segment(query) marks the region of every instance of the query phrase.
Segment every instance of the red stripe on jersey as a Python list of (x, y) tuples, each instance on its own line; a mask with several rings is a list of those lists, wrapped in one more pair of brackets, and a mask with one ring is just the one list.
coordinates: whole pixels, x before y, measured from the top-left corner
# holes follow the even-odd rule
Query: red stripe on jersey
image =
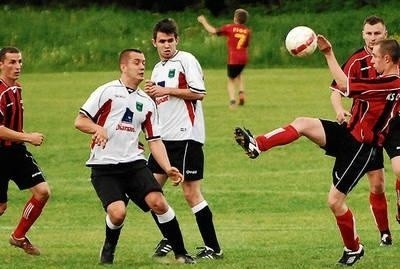
[(147, 136), (147, 139), (152, 139), (154, 137), (153, 126), (152, 122), (151, 121), (152, 112), (149, 111), (146, 115), (145, 120), (142, 124), (142, 128), (145, 132)]
[(112, 99), (108, 99), (98, 111), (94, 117), (94, 122), (101, 126), (104, 126), (106, 120), (111, 110)]
[(153, 125), (151, 121), (151, 117), (152, 113), (150, 111), (146, 113), (146, 118), (142, 124), (142, 128), (146, 133), (148, 139), (151, 139), (153, 136), (154, 138)]
[[(104, 126), (106, 120), (111, 110), (112, 99), (108, 99), (98, 111), (94, 117), (93, 120), (95, 123), (101, 126)], [(94, 144), (96, 143), (92, 142), (91, 147), (92, 148), (96, 145)]]
[[(18, 132), (23, 132), (23, 105), (21, 92), (22, 90), (19, 84), (17, 84), (14, 86), (10, 87), (0, 80), (0, 124), (1, 124), (8, 128)], [(12, 141), (1, 140), (1, 144), (4, 146), (10, 146), (12, 143)]]
[[(194, 102), (189, 100), (185, 100), (185, 104), (187, 108), (188, 114), (191, 121), (193, 127), (195, 115), (195, 111)], [(180, 89), (187, 89), (188, 87), (187, 80), (186, 82), (186, 77), (184, 73), (180, 72), (179, 75), (178, 82), (179, 80), (178, 87)]]

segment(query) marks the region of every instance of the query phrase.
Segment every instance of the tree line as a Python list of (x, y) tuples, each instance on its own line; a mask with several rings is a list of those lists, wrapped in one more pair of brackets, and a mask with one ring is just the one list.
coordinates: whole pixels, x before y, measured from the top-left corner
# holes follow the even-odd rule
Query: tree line
[[(230, 13), (234, 9), (239, 7), (254, 6), (260, 7), (266, 13), (272, 14), (276, 13), (299, 12), (315, 12), (317, 13), (332, 10), (340, 10), (346, 8), (359, 8), (367, 6), (379, 6), (382, 0), (350, 0), (342, 1), (320, 0), (199, 0), (115, 0), (65, 0), (61, 1), (57, 0), (2, 0), (3, 5), (28, 6), (43, 8), (51, 8), (55, 7), (66, 8), (82, 8), (94, 6), (107, 7), (121, 7), (136, 10), (147, 10), (155, 12), (182, 11), (186, 9), (208, 9), (213, 16), (218, 16), (227, 12)], [(384, 2), (393, 2), (397, 0), (387, 0)]]

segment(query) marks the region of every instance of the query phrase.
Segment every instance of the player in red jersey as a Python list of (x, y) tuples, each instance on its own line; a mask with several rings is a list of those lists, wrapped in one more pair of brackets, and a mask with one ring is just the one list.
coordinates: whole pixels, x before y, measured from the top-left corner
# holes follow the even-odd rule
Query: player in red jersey
[(400, 96), (400, 78), (398, 74), (398, 66), (400, 55), (400, 47), (396, 40), (381, 40), (373, 46), (371, 63), (381, 76), (374, 79), (348, 78), (337, 62), (329, 41), (319, 34), (318, 39), (318, 47), (325, 57), (333, 77), (337, 83), (337, 90), (346, 96), (353, 98), (353, 104), (351, 112), (352, 116), (348, 124), (313, 118), (299, 117), (285, 127), (276, 129), (266, 134), (254, 138), (248, 130), (239, 127), (235, 128), (235, 139), (250, 158), (256, 158), (261, 152), (280, 145), (288, 144), (304, 136), (325, 150), (326, 154), (336, 158), (332, 174), (333, 181), (328, 197), (328, 204), (334, 215), (345, 246), (343, 254), (338, 263), (351, 266), (364, 255), (364, 249), (357, 234), (353, 214), (346, 204), (346, 197), (366, 172), (375, 169), (374, 158), (381, 158), (376, 153), (382, 148), (388, 131), (388, 126), (399, 110), (400, 104), (398, 100)]
[[(378, 41), (387, 38), (387, 30), (383, 19), (376, 16), (369, 16), (364, 21), (362, 35), (365, 43), (364, 47), (358, 50), (352, 54), (342, 67), (344, 71), (349, 77), (368, 78), (374, 78), (380, 75), (371, 63), (372, 57), (372, 51), (373, 45)], [(370, 194), (369, 198), (371, 210), (373, 214), (377, 227), (380, 232), (381, 246), (387, 246), (392, 244), (392, 239), (389, 227), (388, 217), (387, 202), (385, 194), (385, 187), (383, 163), (383, 152), (378, 153), (382, 156), (376, 159), (376, 169), (372, 171), (367, 172), (370, 186)], [(400, 150), (398, 146), (400, 146), (400, 117), (395, 117), (390, 128), (390, 133), (387, 138), (384, 147), (392, 162), (392, 166), (397, 178), (399, 178), (400, 172)], [(336, 91), (332, 91), (331, 97), (331, 101), (336, 114), (337, 121), (340, 123), (346, 121), (351, 114), (343, 107), (341, 94)], [(397, 183), (398, 211), (396, 217), (400, 222), (400, 180), (397, 179)], [(335, 80), (331, 87), (336, 88)]]
[(239, 105), (244, 105), (245, 100), (244, 83), (241, 75), (243, 70), (248, 62), (248, 48), (250, 43), (251, 29), (245, 25), (248, 19), (248, 12), (243, 9), (237, 9), (234, 14), (233, 23), (224, 25), (218, 29), (209, 24), (205, 17), (201, 14), (198, 18), (198, 20), (209, 33), (218, 35), (219, 36), (224, 36), (227, 38), (228, 58), (227, 70), (228, 80), (228, 85), (227, 87), (230, 100), (230, 108), (235, 108), (236, 106), (235, 88), (238, 88), (239, 98)]
[(23, 103), (21, 94), (22, 90), (21, 86), (17, 81), (20, 77), (22, 66), (22, 55), (18, 48), (12, 47), (4, 47), (0, 52), (0, 154), (0, 216), (4, 213), (7, 207), (7, 203), (8, 197), (7, 193), (9, 180), (13, 180), (21, 190), (29, 189), (33, 196), (28, 200), (23, 210), (22, 216), (18, 225), (11, 235), (9, 241), (11, 245), (21, 248), (28, 254), (35, 255), (40, 255), (40, 250), (30, 242), (26, 235), (27, 232), (41, 214), (42, 210), (49, 198), (50, 194), (50, 190), (48, 185), (40, 168), (30, 152), (27, 149), (25, 143), (29, 143), (35, 146), (39, 146), (43, 143), (44, 135), (36, 132), (28, 133), (23, 131)]

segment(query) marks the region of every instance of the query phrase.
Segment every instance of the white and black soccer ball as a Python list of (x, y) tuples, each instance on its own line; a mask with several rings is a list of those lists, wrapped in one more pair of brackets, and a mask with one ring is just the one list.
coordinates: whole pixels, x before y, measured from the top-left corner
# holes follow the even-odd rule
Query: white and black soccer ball
[(317, 36), (314, 31), (310, 28), (306, 26), (297, 26), (289, 31), (286, 37), (285, 45), (289, 53), (294, 56), (299, 57), (305, 57), (313, 53), (317, 47)]

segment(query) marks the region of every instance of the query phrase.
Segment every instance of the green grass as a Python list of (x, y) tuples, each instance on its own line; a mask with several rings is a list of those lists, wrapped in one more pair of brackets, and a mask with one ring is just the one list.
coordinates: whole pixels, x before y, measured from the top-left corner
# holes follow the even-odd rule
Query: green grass
[[(119, 51), (131, 47), (140, 48), (145, 54), (150, 67), (159, 59), (151, 42), (153, 25), (161, 19), (168, 17), (174, 18), (179, 25), (180, 41), (180, 49), (191, 51), (205, 68), (222, 68), (226, 63), (226, 39), (208, 34), (196, 20), (198, 15), (204, 13), (212, 25), (219, 27), (232, 21), (233, 9), (220, 17), (212, 17), (207, 10), (186, 10), (182, 12), (159, 13), (147, 11), (116, 8), (91, 7), (82, 9), (14, 7), (2, 4), (1, 9), (0, 44), (17, 46), (22, 50), (25, 64), (25, 71), (36, 73), (43, 72), (84, 71), (103, 71), (114, 70)], [(366, 16), (373, 14), (379, 15), (385, 19), (390, 37), (399, 39), (400, 35), (399, 27), (398, 2), (385, 0), (375, 7), (369, 6), (357, 9), (344, 8), (339, 11), (313, 12), (305, 12), (299, 8), (296, 13), (278, 12), (266, 15), (267, 9), (254, 5), (248, 7), (250, 15), (248, 24), (253, 30), (249, 52), (250, 57), (249, 68), (324, 67), (323, 63), (315, 55), (306, 59), (293, 59), (284, 47), (285, 38), (290, 29), (299, 25), (307, 25), (319, 33), (327, 36), (331, 40), (340, 63), (364, 43), (361, 36), (362, 23)], [(301, 5), (301, 1), (290, 1), (289, 6)]]
[[(205, 147), (206, 167), (203, 188), (205, 196), (212, 208), (218, 236), (225, 253), (225, 259), (213, 262), (201, 262), (192, 268), (333, 268), (342, 251), (342, 243), (333, 217), (325, 202), (331, 181), (332, 158), (324, 156), (323, 151), (303, 138), (288, 146), (276, 148), (254, 160), (249, 160), (233, 140), (233, 127), (244, 125), (256, 133), (263, 133), (290, 122), (297, 116), (307, 116), (329, 118), (334, 117), (329, 101), (329, 75), (326, 69), (245, 69), (245, 75), (248, 99), (245, 106), (233, 111), (228, 109), (228, 99), (226, 91), (225, 70), (205, 70), (208, 94), (204, 102), (207, 139)], [(97, 265), (99, 249), (104, 238), (104, 213), (89, 181), (89, 169), (84, 166), (89, 150), (89, 137), (75, 130), (73, 122), (80, 106), (95, 87), (119, 76), (117, 72), (25, 74), (23, 79), (26, 120), (25, 131), (41, 131), (46, 134), (46, 141), (40, 148), (29, 147), (45, 172), (52, 191), (52, 197), (38, 221), (29, 233), (31, 240), (40, 246), (43, 253), (39, 258), (25, 255), (21, 250), (9, 247), (8, 236), (18, 221), (28, 193), (18, 191), (14, 184), (10, 183), (8, 211), (0, 219), (0, 268), (103, 268)], [(356, 268), (398, 268), (398, 257), (399, 227), (394, 220), (395, 198), (391, 168), (387, 165), (387, 193), (390, 211), (390, 222), (394, 238), (394, 246), (390, 248), (379, 248), (379, 236), (369, 209), (367, 180), (363, 180), (351, 194), (348, 202), (356, 217), (358, 231), (366, 248), (366, 255)], [(114, 268), (163, 268), (167, 266), (156, 264), (150, 257), (160, 236), (149, 214), (144, 214), (131, 204), (117, 250)], [(195, 221), (179, 190), (167, 184), (165, 192), (179, 219), (188, 250), (193, 254), (202, 243)]]

